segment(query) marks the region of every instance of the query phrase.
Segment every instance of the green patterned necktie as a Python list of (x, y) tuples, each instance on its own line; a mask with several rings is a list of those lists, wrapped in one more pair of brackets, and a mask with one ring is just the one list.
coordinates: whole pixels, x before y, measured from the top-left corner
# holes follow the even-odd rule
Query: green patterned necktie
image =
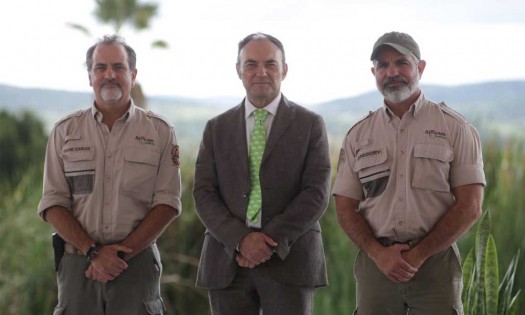
[(249, 156), (250, 174), (251, 188), (249, 198), (249, 203), (247, 211), (247, 217), (250, 222), (255, 223), (259, 221), (259, 218), (262, 201), (259, 173), (262, 156), (266, 145), (266, 131), (264, 123), (269, 111), (262, 109), (257, 109), (254, 111), (255, 123), (252, 132), (250, 142)]

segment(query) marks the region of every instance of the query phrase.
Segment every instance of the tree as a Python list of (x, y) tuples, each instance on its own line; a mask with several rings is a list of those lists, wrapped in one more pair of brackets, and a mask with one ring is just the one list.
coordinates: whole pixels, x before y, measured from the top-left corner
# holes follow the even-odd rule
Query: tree
[[(95, 0), (96, 4), (94, 15), (97, 20), (103, 24), (111, 25), (117, 35), (123, 26), (128, 24), (133, 30), (140, 31), (149, 28), (151, 20), (157, 15), (158, 9), (158, 4), (149, 2), (140, 4), (138, 0)], [(146, 98), (143, 93), (140, 84), (136, 83), (131, 92), (131, 96), (136, 104), (144, 109), (147, 105)], [(91, 38), (92, 36), (89, 29), (82, 25), (74, 23), (66, 23), (70, 27), (80, 31)], [(163, 40), (155, 40), (151, 43), (153, 48), (168, 48), (168, 44)]]
[(9, 194), (13, 188), (17, 186), (22, 178), (22, 175), (33, 169), (39, 170), (43, 163), (47, 139), (43, 123), (30, 112), (24, 112), (19, 115), (13, 115), (3, 109), (0, 113), (0, 195), (5, 194)]

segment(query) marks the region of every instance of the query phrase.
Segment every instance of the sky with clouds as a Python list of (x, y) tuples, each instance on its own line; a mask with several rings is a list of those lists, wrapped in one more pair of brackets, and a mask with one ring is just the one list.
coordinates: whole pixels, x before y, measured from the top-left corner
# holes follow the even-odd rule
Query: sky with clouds
[[(283, 93), (289, 98), (307, 105), (355, 95), (374, 90), (376, 85), (371, 74), (369, 56), (374, 42), (383, 33), (394, 30), (407, 32), (415, 38), (427, 63), (422, 84), (455, 85), (490, 81), (513, 80), (525, 80), (525, 58), (519, 56), (525, 37), (525, 1), (423, 0), (416, 1), (358, 0), (272, 0), (262, 1), (240, 0), (199, 0), (171, 1), (158, 1), (159, 13), (148, 31), (138, 32), (123, 27), (121, 33), (137, 52), (138, 79), (147, 95), (173, 95), (200, 98), (224, 96), (243, 97), (244, 91), (235, 71), (237, 42), (249, 33), (260, 31), (274, 35), (282, 41), (286, 51), (289, 73), (282, 86)], [(84, 0), (75, 1), (65, 0), (42, 1), (36, 0), (3, 2), (0, 12), (0, 27), (3, 43), (0, 53), (0, 83), (23, 87), (49, 88), (73, 91), (90, 91), (84, 64), (85, 51), (99, 36), (112, 33), (112, 28), (98, 23), (93, 15), (96, 1)], [(91, 38), (67, 26), (68, 21), (84, 25), (92, 32)], [(152, 49), (150, 43), (156, 39), (163, 39), (169, 43), (169, 49)]]

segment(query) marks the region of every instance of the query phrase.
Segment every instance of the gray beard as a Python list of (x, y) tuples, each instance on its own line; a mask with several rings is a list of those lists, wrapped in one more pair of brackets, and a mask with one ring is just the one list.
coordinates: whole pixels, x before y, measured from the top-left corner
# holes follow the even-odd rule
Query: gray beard
[(122, 90), (119, 88), (109, 88), (103, 87), (101, 90), (101, 97), (103, 101), (108, 102), (115, 102), (121, 99), (122, 97)]
[(385, 99), (386, 100), (393, 103), (400, 103), (408, 99), (413, 93), (413, 91), (411, 87), (407, 85), (405, 85), (405, 86), (393, 88), (386, 88), (382, 90), (382, 93)]
[(412, 84), (406, 85), (399, 87), (387, 87), (380, 90), (385, 99), (386, 100), (393, 103), (400, 103), (408, 99), (417, 91), (419, 84), (419, 78), (418, 76), (413, 79)]

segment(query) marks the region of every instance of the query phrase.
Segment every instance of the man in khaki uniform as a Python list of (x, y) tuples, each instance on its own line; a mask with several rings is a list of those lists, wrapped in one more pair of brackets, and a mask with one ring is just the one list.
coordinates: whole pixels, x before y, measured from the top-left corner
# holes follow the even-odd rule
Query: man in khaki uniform
[(407, 33), (390, 32), (380, 37), (374, 45), (371, 57), (377, 87), (384, 97), (384, 106), (354, 125), (348, 133), (342, 147), (336, 180), (333, 189), (339, 223), (349, 237), (360, 250), (355, 262), (354, 273), (357, 283), (357, 314), (398, 314), (425, 315), (462, 314), (461, 289), (461, 267), (459, 254), (455, 241), (464, 234), (480, 215), (485, 181), (479, 136), (474, 127), (463, 117), (443, 103), (438, 104), (426, 99), (419, 87), (419, 80), (427, 63), (421, 59), (419, 46)]
[(155, 242), (166, 227), (181, 212), (180, 191), (179, 151), (173, 127), (163, 118), (136, 107), (129, 95), (137, 74), (135, 51), (118, 36), (106, 36), (87, 50), (86, 62), (90, 83), (96, 96), (92, 107), (67, 116), (56, 124), (51, 133), (46, 153), (43, 196), (38, 207), (38, 214), (55, 228), (60, 238), (54, 238), (54, 246), (64, 249), (63, 257), (60, 250), (55, 253), (60, 261), (57, 265), (58, 303), (54, 314), (116, 314), (163, 314), (164, 307), (160, 294), (160, 278), (162, 266)]

